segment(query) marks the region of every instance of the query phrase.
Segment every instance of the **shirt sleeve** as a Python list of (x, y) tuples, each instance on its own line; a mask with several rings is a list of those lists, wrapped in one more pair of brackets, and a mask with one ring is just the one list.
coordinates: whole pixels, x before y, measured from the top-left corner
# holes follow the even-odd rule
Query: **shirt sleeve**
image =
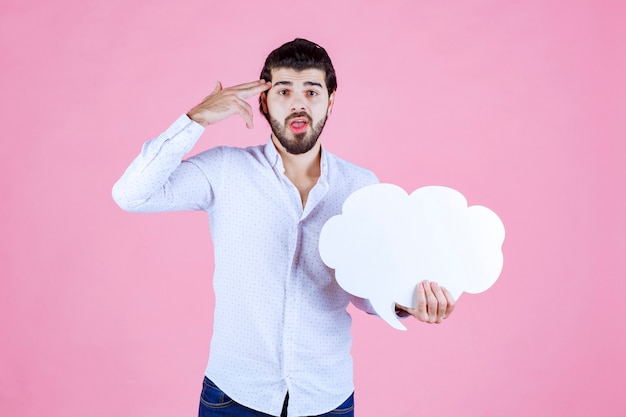
[(375, 315), (378, 316), (371, 303), (368, 299), (365, 299), (351, 295), (350, 300), (352, 304), (360, 310), (361, 310), (371, 315)]
[(112, 194), (114, 201), (124, 210), (134, 212), (155, 212), (185, 210), (204, 210), (211, 202), (211, 186), (206, 177), (196, 164), (182, 160), (185, 154), (191, 150), (205, 129), (185, 115), (181, 115), (165, 132), (144, 144), (140, 153), (133, 161), (113, 187)]

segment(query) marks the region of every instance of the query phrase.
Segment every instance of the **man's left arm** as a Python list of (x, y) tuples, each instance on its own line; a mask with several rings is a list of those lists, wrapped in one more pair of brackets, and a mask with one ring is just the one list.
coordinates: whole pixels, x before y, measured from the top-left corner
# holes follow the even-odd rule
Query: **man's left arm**
[(353, 295), (351, 295), (350, 300), (351, 303), (357, 308), (362, 311), (366, 312), (367, 314), (374, 315), (378, 315), (374, 309), (371, 303), (368, 299), (364, 299)]

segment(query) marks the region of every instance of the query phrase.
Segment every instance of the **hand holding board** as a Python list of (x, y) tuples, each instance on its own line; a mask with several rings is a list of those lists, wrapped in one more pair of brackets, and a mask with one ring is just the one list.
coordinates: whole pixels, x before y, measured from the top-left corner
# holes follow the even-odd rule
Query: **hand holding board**
[(395, 315), (395, 303), (415, 308), (415, 287), (423, 280), (435, 281), (449, 290), (456, 300), (462, 292), (477, 293), (485, 291), (497, 280), (503, 265), (502, 245), (504, 240), (504, 227), (498, 216), (488, 208), (481, 206), (468, 207), (465, 197), (457, 191), (447, 187), (433, 186), (419, 188), (409, 195), (400, 187), (390, 184), (375, 184), (356, 191), (344, 202), (342, 214), (330, 218), (321, 231), (319, 246), (321, 258), (329, 267), (334, 268), (337, 281), (344, 290), (358, 297), (369, 299), (379, 316), (396, 329), (406, 330)]

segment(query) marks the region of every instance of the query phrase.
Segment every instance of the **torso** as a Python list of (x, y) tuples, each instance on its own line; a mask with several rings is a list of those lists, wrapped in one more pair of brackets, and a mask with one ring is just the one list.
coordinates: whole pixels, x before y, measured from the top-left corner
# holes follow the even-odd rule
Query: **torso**
[(319, 177), (310, 177), (308, 176), (300, 178), (292, 178), (288, 176), (288, 177), (297, 189), (300, 195), (303, 209), (306, 205), (306, 204), (309, 193), (313, 188), (316, 184)]

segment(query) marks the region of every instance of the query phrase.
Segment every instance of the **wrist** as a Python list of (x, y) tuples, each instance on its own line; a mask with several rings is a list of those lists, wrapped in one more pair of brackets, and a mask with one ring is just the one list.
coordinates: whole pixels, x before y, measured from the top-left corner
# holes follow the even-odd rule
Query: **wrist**
[(409, 312), (397, 306), (395, 308), (395, 313), (398, 317), (403, 318), (405, 318), (411, 315)]
[(209, 124), (207, 120), (203, 118), (200, 114), (192, 110), (187, 113), (186, 114), (189, 119), (197, 123), (203, 127), (205, 127)]

